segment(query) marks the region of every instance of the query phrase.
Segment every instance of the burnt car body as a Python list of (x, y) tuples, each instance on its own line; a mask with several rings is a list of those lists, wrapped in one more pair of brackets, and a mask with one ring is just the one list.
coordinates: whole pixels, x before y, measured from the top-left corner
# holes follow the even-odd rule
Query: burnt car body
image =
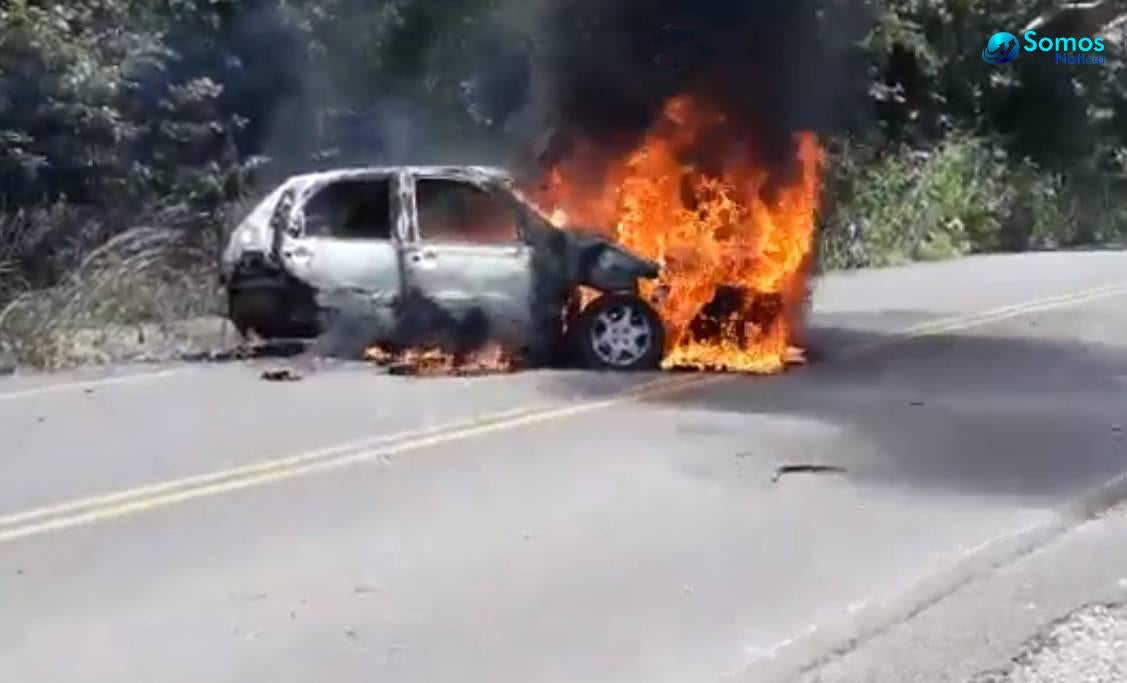
[[(374, 344), (396, 347), (435, 345), (467, 349), (492, 341), (519, 352), (530, 365), (558, 363), (565, 357), (584, 365), (620, 369), (657, 368), (664, 353), (664, 335), (658, 315), (638, 294), (639, 279), (658, 277), (659, 266), (598, 235), (556, 228), (521, 192), (507, 172), (497, 168), (411, 166), (337, 170), (293, 176), (261, 201), (233, 232), (223, 257), (222, 277), (228, 291), (229, 316), (242, 333), (253, 331), (261, 337), (330, 337), (359, 348)], [(602, 295), (579, 310), (577, 293), (582, 286), (600, 291)]]

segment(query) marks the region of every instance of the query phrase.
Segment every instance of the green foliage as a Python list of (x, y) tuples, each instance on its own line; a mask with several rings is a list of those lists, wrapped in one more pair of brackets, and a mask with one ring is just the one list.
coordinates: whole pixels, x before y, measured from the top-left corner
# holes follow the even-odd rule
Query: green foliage
[(1110, 60), (1106, 67), (1062, 68), (1023, 58), (1003, 69), (985, 67), (977, 56), (987, 36), (998, 30), (1019, 31), (1056, 3), (1046, 0), (891, 0), (879, 4), (878, 16), (864, 43), (874, 77), (870, 93), (877, 115), (874, 127), (852, 132), (847, 144), (835, 139), (829, 186), (830, 205), (824, 216), (823, 267), (855, 267), (950, 256), (975, 251), (1081, 245), (1116, 241), (1124, 236), (1124, 156), (1127, 152), (1127, 81), (1122, 60)]
[(997, 246), (1005, 202), (1004, 165), (997, 159), (1002, 153), (979, 140), (963, 136), (953, 136), (931, 152), (917, 152), (905, 147), (859, 163), (840, 151), (831, 167), (836, 176), (830, 181), (842, 197), (825, 223), (824, 263), (831, 267), (850, 267), (890, 265), (907, 261), (945, 258)]
[(841, 147), (832, 152), (830, 187), (837, 199), (823, 218), (822, 265), (830, 269), (890, 265), (916, 260), (932, 260), (976, 252), (1074, 246), (1114, 242), (1127, 236), (1127, 213), (1123, 200), (1125, 189), (1122, 176), (1079, 166), (1067, 174), (1048, 173), (1030, 160), (1014, 161), (998, 143), (954, 132), (928, 152), (903, 146), (871, 158), (857, 159), (858, 151)]

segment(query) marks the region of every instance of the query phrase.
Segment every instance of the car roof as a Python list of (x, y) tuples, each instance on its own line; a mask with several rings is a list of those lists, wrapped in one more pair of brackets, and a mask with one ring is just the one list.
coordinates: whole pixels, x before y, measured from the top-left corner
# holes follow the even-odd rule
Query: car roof
[(479, 182), (486, 182), (490, 181), (508, 183), (512, 182), (512, 175), (505, 169), (499, 167), (471, 165), (456, 166), (452, 165), (400, 165), (398, 166), (371, 166), (339, 168), (301, 174), (291, 177), (289, 181), (302, 185), (354, 178), (371, 178), (406, 173), (419, 177), (446, 178), (453, 180), (467, 180)]

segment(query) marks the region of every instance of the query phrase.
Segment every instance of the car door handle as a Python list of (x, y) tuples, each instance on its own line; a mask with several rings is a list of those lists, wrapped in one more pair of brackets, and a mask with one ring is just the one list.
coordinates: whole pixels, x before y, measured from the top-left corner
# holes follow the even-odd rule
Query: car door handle
[(312, 260), (313, 252), (302, 244), (295, 248), (283, 250), (283, 257), (288, 260), (295, 262), (299, 265), (303, 265), (307, 264)]

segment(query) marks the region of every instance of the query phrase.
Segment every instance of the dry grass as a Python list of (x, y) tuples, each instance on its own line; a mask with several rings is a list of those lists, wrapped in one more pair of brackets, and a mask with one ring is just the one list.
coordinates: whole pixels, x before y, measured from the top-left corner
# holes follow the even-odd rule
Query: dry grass
[(212, 250), (186, 242), (180, 229), (136, 228), (119, 234), (92, 251), (54, 287), (23, 292), (13, 297), (0, 311), (0, 341), (18, 364), (53, 369), (87, 363), (129, 360), (128, 355), (152, 355), (161, 353), (161, 343), (175, 336), (174, 327), (184, 321), (218, 314), (221, 302)]

